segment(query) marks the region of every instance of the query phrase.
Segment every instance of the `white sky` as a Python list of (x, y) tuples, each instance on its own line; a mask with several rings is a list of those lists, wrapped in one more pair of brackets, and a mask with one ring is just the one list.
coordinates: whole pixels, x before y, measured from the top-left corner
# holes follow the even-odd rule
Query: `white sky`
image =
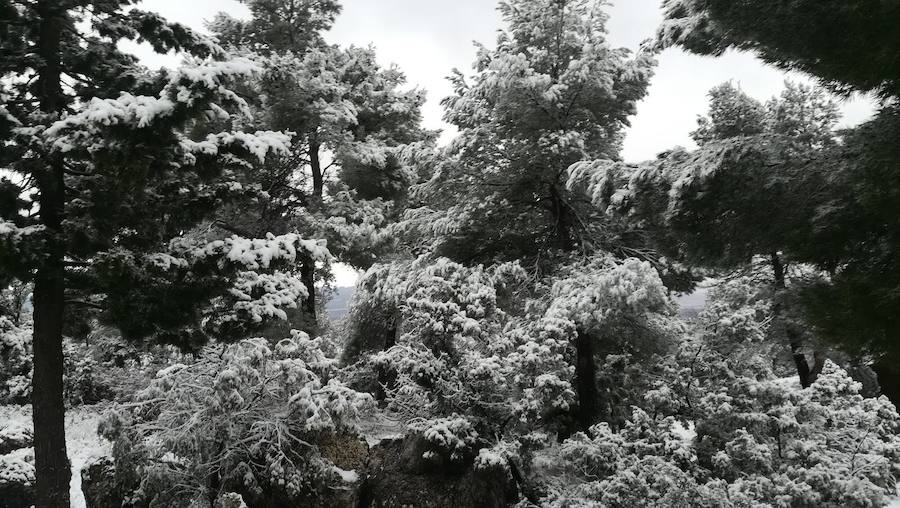
[[(429, 98), (424, 109), (425, 127), (445, 129), (444, 141), (454, 134), (441, 120), (442, 110), (439, 101), (452, 92), (445, 78), (454, 67), (469, 74), (475, 53), (472, 40), (493, 46), (496, 31), (501, 22), (495, 10), (497, 0), (343, 0), (343, 12), (326, 38), (330, 42), (344, 45), (375, 46), (381, 65), (397, 64), (406, 74), (411, 85), (426, 88)], [(695, 128), (697, 115), (706, 112), (708, 90), (726, 80), (734, 80), (751, 96), (764, 100), (779, 93), (786, 78), (809, 81), (799, 74), (789, 75), (765, 64), (747, 53), (730, 53), (718, 58), (695, 56), (672, 48), (662, 53), (647, 97), (641, 102), (628, 130), (622, 155), (628, 161), (639, 161), (653, 158), (660, 152), (678, 145), (693, 147), (688, 133)], [(609, 38), (612, 45), (636, 49), (641, 41), (652, 36), (661, 19), (660, 0), (613, 0), (610, 7)], [(249, 13), (246, 7), (235, 0), (144, 0), (142, 8), (157, 11), (169, 19), (203, 31), (203, 21), (223, 10), (235, 17), (246, 17)], [(866, 98), (856, 98), (842, 104), (845, 125), (854, 125), (872, 116), (873, 102)], [(149, 47), (125, 46), (136, 53), (150, 66), (176, 66), (179, 59), (174, 55), (155, 55)], [(356, 275), (338, 272), (339, 285), (352, 284)]]

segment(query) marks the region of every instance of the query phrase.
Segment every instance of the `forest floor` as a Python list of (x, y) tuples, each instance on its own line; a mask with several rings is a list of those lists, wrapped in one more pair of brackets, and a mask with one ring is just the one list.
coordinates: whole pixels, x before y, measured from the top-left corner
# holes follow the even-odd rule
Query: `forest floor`
[[(72, 476), (70, 484), (70, 500), (72, 508), (85, 508), (86, 506), (81, 487), (81, 470), (92, 461), (111, 453), (111, 443), (97, 434), (97, 426), (107, 405), (82, 406), (66, 410), (66, 434), (67, 450), (72, 466)], [(0, 407), (0, 428), (9, 427), (32, 427), (31, 405), (19, 406), (6, 405)], [(27, 449), (14, 452), (8, 455), (26, 460), (33, 463), (33, 449)], [(1, 460), (8, 456), (0, 456)]]

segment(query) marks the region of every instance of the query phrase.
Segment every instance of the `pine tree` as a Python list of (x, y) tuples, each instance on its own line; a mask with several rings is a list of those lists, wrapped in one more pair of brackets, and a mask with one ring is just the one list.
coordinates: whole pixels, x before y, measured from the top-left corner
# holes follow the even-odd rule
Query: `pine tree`
[(496, 50), (479, 47), (474, 76), (469, 80), (458, 70), (452, 78), (456, 93), (444, 100), (446, 120), (461, 130), (429, 182), (417, 190), (417, 195), (427, 205), (411, 216), (410, 225), (418, 236), (434, 239), (436, 252), (468, 264), (486, 260), (540, 257), (549, 250), (568, 252), (610, 247), (612, 232), (565, 184), (566, 167), (580, 160), (600, 157), (617, 159), (628, 117), (635, 113), (635, 103), (645, 95), (655, 60), (645, 52), (632, 58), (628, 50), (611, 48), (606, 40), (606, 19), (601, 2), (582, 0), (503, 1), (499, 8), (507, 26), (498, 37)]
[(221, 11), (209, 24), (209, 28), (215, 33), (220, 44), (227, 47), (242, 48), (261, 54), (292, 52), (300, 54), (311, 48), (324, 45), (321, 35), (331, 27), (336, 17), (341, 11), (341, 4), (335, 0), (242, 0), (248, 7), (251, 13), (250, 20), (238, 20)]
[(893, 27), (900, 14), (900, 7), (896, 3), (867, 0), (829, 0), (814, 2), (806, 0), (753, 0), (738, 2), (726, 0), (667, 0), (663, 2), (664, 20), (658, 32), (658, 40), (662, 46), (678, 45), (694, 53), (719, 56), (729, 49), (751, 50), (766, 62), (787, 70), (799, 70), (817, 77), (836, 92), (871, 91), (888, 97), (900, 95), (900, 64), (895, 57), (894, 48), (900, 46), (900, 36)]
[(775, 314), (779, 316), (803, 386), (809, 386), (822, 364), (818, 360), (812, 367), (808, 364), (800, 331), (790, 324), (789, 314), (795, 317), (800, 310), (787, 308), (789, 278), (786, 268), (795, 262), (804, 262), (800, 252), (808, 248), (813, 218), (822, 202), (823, 175), (808, 163), (823, 147), (836, 145), (837, 106), (822, 90), (788, 82), (783, 93), (764, 104), (750, 97), (728, 82), (710, 91), (709, 115), (698, 119), (699, 128), (691, 134), (701, 148), (691, 154), (680, 148), (661, 155), (659, 159), (635, 166), (604, 161), (574, 165), (571, 169), (572, 184), (586, 183), (586, 190), (601, 208), (639, 223), (654, 224), (653, 229), (679, 239), (676, 243), (660, 244), (664, 254), (691, 266), (703, 269), (731, 271), (750, 269), (759, 256), (767, 260), (770, 281), (778, 294)]
[(830, 272), (830, 281), (813, 285), (805, 300), (816, 325), (824, 335), (855, 353), (875, 357), (883, 387), (895, 401), (900, 400), (897, 361), (898, 328), (896, 317), (900, 311), (896, 297), (900, 283), (900, 243), (893, 232), (898, 230), (896, 198), (900, 184), (895, 177), (899, 163), (895, 139), (900, 120), (895, 103), (900, 93), (900, 66), (895, 55), (900, 39), (894, 25), (900, 14), (900, 6), (896, 2), (848, 1), (793, 1), (755, 0), (743, 2), (683, 0), (665, 1), (665, 20), (658, 33), (659, 46), (677, 45), (695, 53), (718, 55), (731, 48), (751, 51), (765, 61), (784, 69), (807, 72), (843, 96), (856, 92), (874, 92), (885, 101), (875, 119), (843, 134), (843, 142), (817, 154), (810, 166), (824, 173), (823, 198), (811, 230), (815, 232), (804, 249), (794, 253)]
[[(425, 95), (420, 89), (404, 90), (405, 76), (397, 67), (383, 68), (378, 65), (373, 48), (342, 48), (325, 44), (320, 34), (329, 28), (340, 8), (335, 1), (256, 0), (248, 2), (254, 16), (248, 21), (237, 21), (221, 13), (210, 26), (218, 38), (237, 52), (259, 53), (264, 70), (257, 78), (244, 84), (258, 100), (253, 103), (257, 128), (295, 132), (290, 152), (267, 162), (261, 183), (271, 192), (261, 222), (249, 225), (247, 210), (240, 210), (241, 221), (253, 230), (289, 227), (330, 240), (330, 250), (338, 260), (367, 268), (372, 262), (372, 252), (379, 242), (370, 232), (383, 227), (393, 208), (383, 200), (402, 201), (414, 177), (402, 162), (404, 146), (434, 138), (419, 127)], [(300, 269), (310, 297), (305, 302), (306, 331), (316, 333), (315, 279), (329, 276), (308, 263)]]
[[(195, 228), (226, 200), (250, 199), (259, 189), (244, 189), (234, 180), (248, 168), (247, 159), (264, 159), (270, 152), (285, 150), (290, 137), (276, 132), (245, 133), (235, 129), (248, 106), (225, 86), (237, 76), (246, 77), (257, 68), (248, 60), (220, 61), (224, 51), (208, 40), (152, 14), (129, 8), (132, 1), (40, 0), (0, 3), (2, 22), (2, 102), (0, 106), (0, 161), (6, 170), (22, 178), (15, 192), (6, 193), (0, 230), (0, 257), (3, 274), (34, 283), (34, 361), (33, 394), (37, 506), (68, 506), (69, 480), (63, 413), (63, 325), (75, 308), (93, 308), (101, 318), (118, 324), (127, 338), (153, 337), (187, 346), (218, 332), (226, 332), (280, 313), (280, 307), (294, 305), (304, 292), (283, 275), (255, 273), (293, 261), (298, 252), (321, 258), (328, 254), (322, 246), (294, 235), (258, 240), (210, 238)], [(149, 73), (115, 46), (122, 38), (149, 42), (158, 51), (185, 51), (197, 56), (176, 72)], [(211, 297), (230, 294), (210, 305)]]
[[(586, 158), (617, 158), (628, 119), (646, 91), (655, 63), (651, 53), (630, 54), (628, 50), (611, 48), (606, 40), (606, 16), (601, 2), (583, 0), (505, 1), (498, 7), (508, 27), (499, 33), (496, 50), (480, 47), (471, 79), (457, 71), (451, 79), (456, 93), (444, 100), (445, 119), (459, 128), (459, 135), (436, 162), (430, 180), (413, 188), (412, 195), (421, 206), (408, 211), (397, 229), (405, 233), (414, 252), (447, 257), (463, 265), (517, 260), (534, 269), (534, 276), (550, 286), (555, 276), (580, 265), (581, 257), (606, 259), (607, 252), (619, 258), (637, 257), (661, 267), (662, 263), (640, 234), (622, 227), (626, 223), (613, 221), (591, 205), (582, 192), (567, 186), (567, 167)], [(578, 406), (570, 411), (584, 429), (602, 416), (596, 373), (596, 358), (607, 352), (599, 344), (617, 347), (604, 338), (615, 335), (613, 319), (598, 327), (577, 318), (566, 323), (579, 333), (571, 335)]]

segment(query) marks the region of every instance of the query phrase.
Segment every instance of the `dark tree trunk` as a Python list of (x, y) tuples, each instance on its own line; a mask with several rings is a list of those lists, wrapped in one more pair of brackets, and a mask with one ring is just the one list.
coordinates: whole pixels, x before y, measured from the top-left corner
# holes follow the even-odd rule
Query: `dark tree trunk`
[(66, 450), (64, 419), (63, 384), (62, 318), (64, 309), (64, 287), (61, 270), (55, 270), (51, 267), (40, 268), (35, 281), (34, 301), (33, 368), (32, 393), (35, 463), (36, 491), (36, 506), (47, 507), (68, 507), (70, 473)]
[(586, 432), (594, 423), (598, 412), (599, 396), (596, 383), (596, 365), (594, 357), (594, 350), (593, 337), (579, 330), (576, 339), (576, 371), (575, 376), (578, 405), (577, 422), (579, 429)]
[(309, 294), (303, 304), (303, 309), (307, 319), (307, 332), (312, 336), (318, 335), (317, 307), (316, 292), (314, 275), (315, 269), (315, 261), (311, 259), (304, 259), (301, 266), (301, 280)]
[(900, 406), (900, 366), (896, 365), (888, 360), (882, 359), (872, 365), (872, 369), (876, 372), (877, 380), (881, 394), (885, 395), (889, 400), (897, 406)]
[(310, 160), (310, 165), (313, 183), (313, 195), (317, 198), (321, 199), (324, 191), (324, 176), (322, 171), (319, 153), (320, 145), (315, 142), (311, 142), (309, 150)]
[[(305, 259), (302, 264), (301, 269), (301, 279), (308, 292), (308, 296), (303, 307), (309, 323), (307, 331), (310, 335), (316, 335), (318, 332), (318, 325), (316, 309), (316, 293), (314, 281), (315, 267), (315, 261), (311, 259)], [(310, 140), (309, 147), (310, 166), (312, 175), (313, 185), (313, 203), (320, 204), (324, 190), (324, 184), (319, 153), (320, 146), (317, 141)]]
[[(63, 361), (62, 338), (65, 293), (64, 248), (60, 234), (65, 201), (63, 161), (57, 156), (50, 156), (45, 167), (36, 176), (39, 189), (40, 219), (52, 237), (47, 246), (46, 259), (35, 274), (34, 295), (33, 371), (32, 392), (36, 484), (36, 507), (68, 507), (70, 472), (66, 451), (63, 393)], [(63, 108), (61, 85), (60, 38), (66, 20), (56, 0), (42, 0), (35, 7), (41, 18), (39, 30), (38, 52), (42, 60), (37, 85), (41, 111), (50, 114), (58, 114)]]
[[(805, 388), (809, 387), (814, 380), (815, 375), (811, 370), (805, 355), (802, 350), (802, 341), (795, 330), (793, 330), (790, 326), (786, 326), (785, 330), (801, 386)], [(781, 291), (786, 288), (784, 265), (777, 253), (771, 253), (771, 262), (776, 290)], [(780, 302), (774, 307), (774, 312), (777, 317), (782, 311)]]
[(568, 252), (573, 250), (575, 246), (572, 236), (571, 218), (567, 206), (562, 197), (561, 192), (554, 184), (550, 187), (551, 199), (551, 212), (555, 225), (555, 231), (557, 247), (562, 250)]

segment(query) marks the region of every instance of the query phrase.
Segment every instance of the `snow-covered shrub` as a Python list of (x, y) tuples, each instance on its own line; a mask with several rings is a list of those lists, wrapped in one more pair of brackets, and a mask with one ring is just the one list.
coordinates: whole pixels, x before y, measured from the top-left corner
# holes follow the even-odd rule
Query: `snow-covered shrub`
[[(64, 338), (64, 394), (66, 402), (71, 405), (90, 404), (113, 398), (120, 373), (124, 375), (124, 369), (114, 367), (108, 362), (99, 361), (98, 357), (102, 354), (102, 348), (74, 341), (69, 338)], [(0, 317), (0, 404), (25, 404), (30, 401), (32, 376), (32, 326), (30, 322), (20, 326), (14, 325), (4, 317)], [(134, 377), (134, 370), (130, 370), (126, 375)]]
[[(123, 369), (116, 369), (97, 361), (94, 356), (94, 351), (91, 347), (68, 340), (64, 342), (64, 366), (65, 398), (70, 405), (93, 404), (106, 400), (110, 400), (115, 397), (117, 374), (121, 374)], [(134, 371), (130, 375), (135, 375)]]
[(577, 433), (558, 446), (542, 451), (535, 460), (535, 480), (545, 493), (541, 506), (567, 507), (582, 506), (719, 506), (711, 501), (716, 499), (718, 482), (707, 483), (698, 472), (696, 456), (673, 418), (653, 418), (639, 409), (635, 409), (631, 417), (619, 431), (614, 431), (605, 422), (593, 426), (588, 433)]
[(719, 283), (709, 291), (706, 305), (698, 317), (709, 338), (710, 342), (723, 348), (733, 347), (735, 344), (759, 342), (765, 339), (772, 310), (772, 298), (771, 289), (755, 282), (750, 277), (740, 277)]
[(15, 508), (27, 508), (34, 504), (34, 487), (35, 479), (34, 454), (32, 448), (26, 448), (4, 455), (0, 455), (0, 500), (4, 507)]
[(791, 503), (796, 506), (876, 506), (882, 504), (887, 496), (893, 495), (900, 466), (900, 418), (895, 407), (885, 397), (867, 398), (860, 395), (861, 384), (853, 381), (845, 371), (829, 361), (811, 388), (803, 389), (779, 379), (762, 380), (736, 379), (731, 388), (711, 393), (700, 400), (699, 411), (704, 415), (696, 421), (698, 459), (721, 478), (735, 482), (729, 489), (756, 502)]
[(900, 415), (886, 398), (863, 398), (859, 393), (860, 385), (831, 361), (809, 389), (772, 377), (760, 380), (746, 377), (733, 378), (730, 386), (707, 394), (694, 402), (696, 434), (686, 432), (672, 416), (652, 416), (643, 410), (635, 409), (630, 420), (617, 432), (604, 423), (593, 426), (589, 434), (575, 434), (556, 448), (547, 449), (536, 462), (538, 482), (545, 481), (546, 503), (551, 506), (630, 506), (645, 503), (661, 506), (718, 506), (851, 507), (882, 506), (893, 495), (900, 463)]
[(13, 422), (0, 427), (0, 456), (16, 450), (32, 447), (33, 443), (33, 433), (31, 428), (23, 425), (21, 423)]
[(454, 461), (461, 461), (474, 455), (474, 451), (477, 444), (478, 434), (469, 420), (458, 415), (452, 415), (451, 417), (420, 420), (413, 421), (409, 425), (410, 430), (420, 434), (429, 448), (423, 455), (425, 459), (440, 457)]
[(132, 471), (139, 485), (134, 498), (183, 507), (198, 499), (213, 499), (227, 491), (239, 493), (246, 499), (280, 499), (288, 504), (309, 503), (327, 494), (329, 486), (341, 484), (332, 464), (320, 454), (314, 442), (320, 433), (352, 432), (355, 419), (370, 406), (371, 397), (350, 389), (334, 377), (336, 361), (322, 353), (322, 339), (311, 339), (303, 332), (294, 331), (293, 336), (272, 346), (262, 339), (249, 339), (227, 346), (206, 348), (198, 361), (190, 364), (176, 364), (160, 371), (151, 384), (137, 396), (135, 401), (107, 418), (100, 431), (115, 441), (116, 467)]
[[(539, 419), (551, 411), (566, 409), (571, 403), (573, 393), (570, 386), (572, 372), (565, 355), (574, 330), (567, 321), (556, 319), (513, 315), (502, 305), (507, 301), (522, 305), (509, 296), (526, 277), (521, 267), (516, 264), (468, 267), (440, 258), (434, 261), (418, 260), (401, 273), (390, 270), (381, 272), (391, 284), (372, 284), (372, 296), (396, 305), (399, 332), (395, 344), (370, 356), (369, 363), (378, 369), (389, 370), (394, 377), (386, 386), (390, 407), (412, 417), (448, 417), (454, 413), (472, 418), (476, 427), (486, 425), (494, 430), (489, 435), (527, 419)], [(370, 274), (383, 269), (376, 266)]]
[(551, 293), (552, 301), (548, 314), (569, 319), (588, 332), (597, 328), (607, 333), (610, 322), (614, 324), (624, 318), (642, 318), (652, 322), (655, 318), (671, 313), (672, 305), (658, 272), (649, 262), (630, 257), (618, 263), (610, 256), (598, 256), (585, 263), (575, 263), (567, 267), (560, 278), (554, 282)]
[(583, 260), (576, 259), (560, 269), (543, 301), (547, 303), (546, 315), (569, 321), (577, 334), (573, 347), (579, 405), (573, 415), (580, 429), (584, 430), (601, 420), (617, 426), (627, 417), (631, 406), (640, 404), (653, 376), (648, 376), (661, 356), (667, 354), (683, 331), (683, 325), (674, 318), (672, 303), (658, 271), (650, 262), (633, 258), (619, 260), (609, 255), (598, 254)]
[(0, 316), (0, 404), (7, 404), (14, 403), (19, 404), (29, 402), (31, 390), (32, 353), (31, 326), (16, 326), (8, 317)]
[(693, 419), (700, 398), (734, 382), (735, 378), (770, 379), (777, 374), (791, 373), (779, 361), (786, 346), (768, 338), (768, 329), (772, 321), (771, 302), (771, 291), (745, 276), (720, 283), (709, 292), (706, 306), (684, 330), (672, 351), (659, 359), (652, 369), (653, 375), (644, 377), (647, 385), (641, 399), (633, 403), (651, 412)]
[(535, 277), (517, 263), (470, 267), (442, 258), (421, 257), (415, 261), (373, 266), (362, 280), (357, 301), (369, 311), (376, 308), (391, 309), (393, 331), (381, 351), (372, 343), (367, 362), (373, 372), (390, 373), (379, 377), (385, 393), (386, 408), (414, 422), (410, 430), (425, 442), (415, 450), (446, 468), (468, 463), (478, 470), (500, 472), (526, 490), (533, 479), (531, 461), (554, 441), (553, 434), (571, 432), (572, 416), (579, 410), (574, 383), (576, 372), (576, 342), (581, 333), (597, 344), (586, 360), (601, 365), (596, 382), (602, 383), (606, 405), (627, 408), (630, 402), (639, 401), (649, 382), (633, 383), (644, 363), (651, 363), (654, 354), (666, 351), (675, 333), (681, 330), (671, 319), (672, 305), (658, 274), (651, 264), (634, 259), (620, 261), (604, 255), (584, 261), (574, 259), (551, 274)]

